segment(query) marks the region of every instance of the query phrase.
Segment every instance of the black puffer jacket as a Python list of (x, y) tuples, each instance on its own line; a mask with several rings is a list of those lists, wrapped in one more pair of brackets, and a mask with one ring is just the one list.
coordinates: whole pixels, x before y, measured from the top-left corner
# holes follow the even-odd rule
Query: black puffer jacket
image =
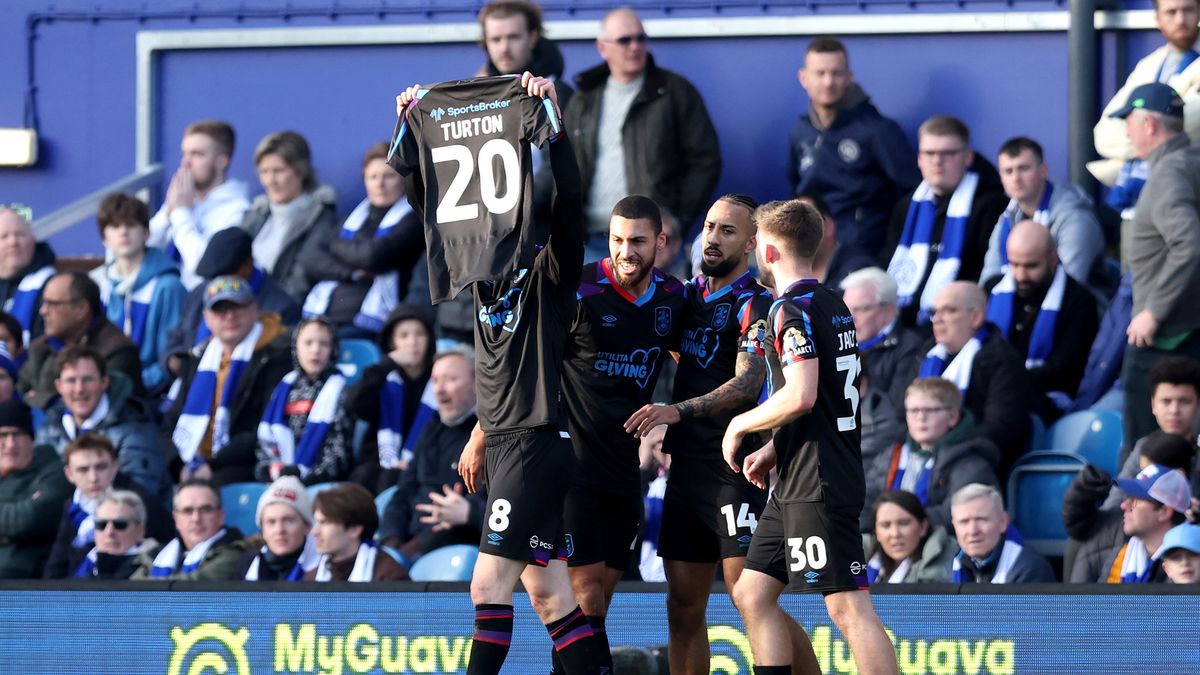
[[(718, 180), (722, 166), (717, 135), (702, 98), (694, 86), (679, 74), (657, 67), (652, 56), (648, 56), (643, 87), (633, 102), (623, 126), (622, 136), (629, 193), (648, 196), (669, 210), (686, 227), (704, 212)], [(564, 124), (570, 134), (582, 177), (585, 205), (594, 179), (602, 98), (609, 71), (607, 64), (602, 64), (576, 76), (578, 90), (565, 114)]]

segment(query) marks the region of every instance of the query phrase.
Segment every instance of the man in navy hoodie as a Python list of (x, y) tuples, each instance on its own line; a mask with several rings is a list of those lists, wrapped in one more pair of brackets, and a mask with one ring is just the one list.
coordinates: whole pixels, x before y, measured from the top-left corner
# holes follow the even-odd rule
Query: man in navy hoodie
[(886, 240), (891, 211), (900, 197), (915, 188), (920, 181), (914, 154), (897, 123), (881, 115), (853, 79), (844, 45), (835, 38), (817, 38), (809, 44), (798, 79), (810, 98), (810, 109), (799, 118), (791, 134), (788, 173), (795, 195), (817, 195), (826, 201), (838, 226), (839, 242), (856, 245), (877, 256)]

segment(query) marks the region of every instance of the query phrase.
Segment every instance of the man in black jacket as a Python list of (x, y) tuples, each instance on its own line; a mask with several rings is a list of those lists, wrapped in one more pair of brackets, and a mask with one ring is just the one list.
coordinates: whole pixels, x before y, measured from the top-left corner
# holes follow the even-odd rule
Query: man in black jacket
[(1000, 456), (992, 458), (997, 475), (1003, 480), (1016, 460), (1027, 451), (1031, 432), (1030, 403), (1032, 395), (1023, 359), (1001, 336), (994, 325), (985, 322), (986, 299), (982, 290), (972, 282), (953, 282), (940, 291), (935, 298), (932, 324), (934, 339), (926, 343), (919, 377), (941, 376), (954, 382), (964, 394), (963, 406), (973, 414), (977, 423), (977, 434), (992, 441), (1000, 450)]
[(400, 476), (396, 490), (383, 515), (379, 537), (385, 544), (394, 546), (410, 559), (441, 546), (457, 543), (476, 543), (480, 536), (486, 494), (479, 492), (464, 496), (457, 470), (457, 462), (476, 422), (475, 409), (476, 402), (473, 353), (465, 348), (458, 348), (437, 354), (431, 377), (439, 415), (426, 426), (417, 442), (417, 450), (413, 465)]
[(205, 322), (214, 336), (185, 355), (179, 379), (171, 391), (169, 407), (164, 420), (165, 443), (177, 450), (178, 456), (172, 460), (171, 471), (182, 482), (192, 479), (209, 480), (217, 487), (235, 482), (253, 481), (256, 461), (257, 429), (274, 388), (293, 366), (290, 336), (276, 313), (260, 313), (249, 283), (239, 277), (225, 276), (212, 280), (205, 288)]
[(1091, 345), (1099, 328), (1094, 298), (1079, 282), (1069, 276), (1057, 257), (1055, 241), (1047, 227), (1028, 219), (1014, 227), (1007, 241), (1009, 269), (992, 288), (987, 317), (1024, 359), (1031, 384), (1037, 395), (1033, 408), (1049, 425), (1064, 414), (1056, 401), (1061, 401), (1064, 409), (1075, 395), (1084, 373), (1089, 353), (1081, 346)]
[(722, 167), (717, 136), (699, 92), (682, 76), (658, 67), (648, 51), (647, 37), (639, 18), (632, 10), (625, 8), (611, 11), (602, 22), (597, 48), (605, 62), (576, 76), (578, 91), (563, 120), (571, 136), (583, 181), (585, 211), (590, 235), (586, 262), (606, 257), (609, 217), (616, 202), (632, 193), (647, 196), (674, 214), (685, 229), (706, 210)]

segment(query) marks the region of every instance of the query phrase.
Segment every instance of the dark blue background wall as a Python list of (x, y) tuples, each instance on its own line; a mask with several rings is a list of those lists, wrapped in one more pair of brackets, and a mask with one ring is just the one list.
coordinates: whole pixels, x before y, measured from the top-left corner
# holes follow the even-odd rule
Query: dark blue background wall
[[(339, 190), (344, 213), (363, 196), (359, 172), (362, 150), (393, 130), (393, 95), (409, 82), (432, 82), (472, 74), (483, 58), (475, 44), (294, 49), (193, 50), (168, 52), (161, 58), (159, 136), (162, 162), (169, 168), (178, 164), (178, 136), (189, 120), (212, 117), (231, 120), (240, 135), (232, 173), (257, 187), (250, 158), (257, 140), (269, 132), (290, 127), (310, 138), (319, 177)], [(471, 20), (462, 12), (427, 16), (398, 13), (376, 16), (244, 18), (56, 20), (38, 22), (34, 47), (42, 158), (33, 169), (0, 169), (0, 202), (21, 201), (42, 214), (134, 171), (135, 37), (137, 31), (197, 28), (369, 25)], [(1066, 33), (846, 37), (857, 79), (885, 113), (895, 118), (913, 139), (916, 127), (929, 115), (947, 112), (964, 118), (975, 131), (974, 146), (991, 157), (1004, 139), (1021, 132), (1043, 141), (1054, 175), (1066, 174)], [(725, 168), (718, 190), (750, 192), (765, 199), (787, 194), (784, 176), (786, 137), (795, 119), (808, 103), (795, 78), (807, 37), (656, 40), (651, 45), (659, 63), (692, 79), (705, 97), (720, 136)], [(23, 126), (27, 16), (35, 12), (82, 10), (170, 11), (195, 5), (174, 0), (141, 3), (19, 0), (0, 4), (0, 127)], [(63, 254), (97, 253), (100, 245), (93, 229), (84, 225), (52, 238)], [(599, 61), (591, 41), (563, 43), (569, 77)], [(1156, 34), (1132, 34), (1126, 41), (1131, 59), (1155, 47)], [(282, 7), (284, 3), (216, 1), (202, 3), (205, 11), (239, 7)], [(1101, 40), (1108, 69), (1121, 68), (1113, 59), (1118, 39)], [(291, 2), (292, 8), (330, 7), (330, 2)], [(1107, 97), (1116, 79), (1109, 75), (1101, 92)], [(343, 8), (380, 6), (365, 0)], [(1034, 3), (1036, 8), (1054, 9), (1052, 3)], [(560, 12), (551, 19), (571, 18)]]

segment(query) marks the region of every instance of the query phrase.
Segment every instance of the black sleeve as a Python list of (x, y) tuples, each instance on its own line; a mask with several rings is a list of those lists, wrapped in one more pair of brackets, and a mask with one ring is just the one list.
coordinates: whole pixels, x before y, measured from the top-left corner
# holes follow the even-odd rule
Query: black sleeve
[(315, 241), (316, 245), (305, 244), (299, 257), (299, 263), (309, 284), (327, 280), (338, 281), (349, 281), (355, 269), (354, 264), (336, 253), (334, 246), (339, 243), (340, 233), (337, 228), (331, 228), (326, 232), (314, 233), (309, 242)]
[(74, 529), (70, 520), (68, 503), (64, 508), (55, 539), (43, 571), (43, 579), (59, 579), (67, 577), (70, 573), (68, 566), (69, 552), (73, 539)]
[(898, 201), (892, 212), (886, 244), (880, 253), (879, 261), (882, 268), (886, 270), (901, 239), (906, 218), (911, 199), (911, 193)]
[(1101, 468), (1089, 464), (1073, 479), (1063, 498), (1062, 515), (1068, 534), (1072, 538), (1083, 541), (1088, 539), (1093, 535), (1097, 519), (1100, 513), (1099, 507), (1106, 498), (1112, 485), (1112, 477)]
[(1028, 371), (1033, 387), (1040, 392), (1062, 391), (1071, 396), (1075, 395), (1085, 372), (1091, 345), (1095, 339), (1098, 329), (1098, 318), (1094, 301), (1086, 290), (1079, 294), (1070, 292), (1073, 288), (1068, 285), (1068, 292), (1064, 294), (1064, 305), (1057, 322), (1054, 348), (1043, 365)]
[(412, 516), (414, 504), (420, 502), (419, 487), (416, 474), (418, 473), (416, 463), (412, 463), (408, 470), (400, 472), (397, 482), (397, 488), (385, 509), (379, 528), (379, 537), (380, 541), (394, 538), (403, 543), (408, 541), (415, 533), (408, 532)]
[(1007, 205), (1007, 199), (1003, 192), (989, 192), (976, 195), (980, 202), (972, 214), (973, 226), (968, 230), (974, 233), (974, 239), (964, 242), (958, 279), (963, 280), (978, 281), (983, 269), (984, 260), (990, 243), (991, 233)]
[(374, 427), (379, 424), (379, 406), (380, 394), (387, 376), (397, 366), (386, 355), (381, 362), (369, 366), (364, 370), (360, 379), (351, 386), (346, 393), (344, 405), (346, 409), (353, 417), (367, 422)]
[(685, 80), (682, 84), (682, 99), (675, 109), (680, 116), (678, 128), (678, 138), (682, 175), (678, 177), (680, 210), (679, 217), (681, 226), (686, 227), (703, 213), (720, 176), (722, 164), (717, 134), (702, 98), (694, 86)]
[[(1022, 361), (1011, 348), (1004, 345), (1011, 358), (998, 354), (987, 362), (977, 361), (976, 367), (979, 378), (987, 374), (987, 380), (978, 392), (984, 397), (981, 410), (978, 402), (970, 404), (978, 418), (977, 433), (995, 443), (1002, 452), (997, 472), (1005, 474), (1027, 446), (1030, 435), (1030, 420), (1032, 393)], [(969, 390), (969, 396), (976, 389), (973, 385)]]
[(578, 285), (583, 262), (584, 225), (580, 172), (568, 136), (564, 133), (550, 142), (550, 158), (555, 181), (556, 194), (552, 211), (551, 230), (545, 258), (547, 262), (552, 280), (559, 285), (575, 289)]

